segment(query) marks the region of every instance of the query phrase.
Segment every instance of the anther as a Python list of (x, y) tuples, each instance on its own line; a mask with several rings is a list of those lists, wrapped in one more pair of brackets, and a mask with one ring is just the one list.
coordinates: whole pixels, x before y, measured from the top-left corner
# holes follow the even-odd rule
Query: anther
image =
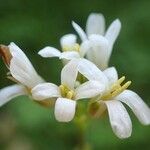
[(69, 48), (67, 46), (63, 46), (62, 49), (64, 51), (68, 51)]
[(66, 98), (71, 99), (73, 98), (74, 94), (74, 92), (73, 91), (69, 91), (66, 96)]
[(62, 49), (64, 51), (79, 51), (80, 49), (80, 45), (77, 43), (76, 43), (72, 46), (63, 46)]
[(118, 95), (130, 86), (131, 82), (132, 81), (129, 81), (124, 84), (124, 85), (117, 89), (112, 93), (112, 97), (114, 97)]
[(62, 97), (66, 96), (65, 95), (65, 87), (62, 85), (59, 86)]
[(125, 80), (125, 76), (121, 77), (117, 82), (119, 84), (120, 84)]
[(129, 81), (125, 83), (121, 88), (124, 90), (128, 88), (131, 84), (131, 81)]
[(74, 46), (74, 48), (77, 52), (78, 51), (80, 50), (80, 46), (77, 42)]

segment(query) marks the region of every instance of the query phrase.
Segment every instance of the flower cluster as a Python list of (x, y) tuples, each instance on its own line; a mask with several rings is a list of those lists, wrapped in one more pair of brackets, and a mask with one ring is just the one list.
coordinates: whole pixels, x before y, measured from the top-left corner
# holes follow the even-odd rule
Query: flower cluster
[(77, 43), (77, 36), (74, 34), (66, 34), (60, 39), (61, 51), (53, 47), (48, 46), (39, 51), (39, 55), (43, 57), (57, 57), (62, 60), (64, 66), (62, 69), (60, 77), (61, 81), (60, 86), (53, 83), (47, 82), (41, 77), (38, 74), (35, 70), (30, 61), (21, 49), (15, 44), (11, 42), (8, 46), (2, 45), (0, 47), (0, 54), (9, 70), (7, 77), (16, 83), (16, 84), (7, 87), (0, 90), (0, 107), (17, 96), (24, 95), (28, 95), (33, 100), (44, 106), (54, 106), (54, 112), (56, 120), (60, 122), (70, 122), (74, 117), (77, 109), (77, 105), (78, 100), (84, 100), (88, 101), (88, 112), (94, 117), (99, 117), (106, 112), (108, 112), (110, 122), (113, 132), (120, 138), (126, 138), (130, 136), (132, 131), (132, 125), (131, 120), (127, 111), (123, 104), (128, 105), (141, 123), (144, 125), (150, 125), (150, 109), (136, 93), (127, 89), (131, 85), (131, 80), (124, 83), (125, 79), (125, 75), (118, 79), (118, 74), (115, 67), (108, 67), (109, 61), (114, 44), (120, 32), (121, 26), (119, 19), (114, 20), (105, 32), (105, 20), (102, 14), (93, 13), (88, 16), (86, 27), (86, 32), (76, 23), (72, 21), (72, 25), (80, 38), (81, 43)]

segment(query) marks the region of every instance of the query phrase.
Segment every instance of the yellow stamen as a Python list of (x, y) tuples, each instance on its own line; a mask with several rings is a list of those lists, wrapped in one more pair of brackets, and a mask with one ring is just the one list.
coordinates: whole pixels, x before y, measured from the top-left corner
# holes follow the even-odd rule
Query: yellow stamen
[(72, 46), (65, 46), (61, 49), (64, 51), (75, 51), (79, 52), (80, 48), (80, 45), (77, 43), (76, 43)]
[(131, 82), (132, 81), (129, 81), (127, 82), (122, 86), (120, 88), (116, 89), (117, 90), (112, 93), (112, 97), (114, 97), (118, 95), (130, 86)]
[(74, 94), (74, 92), (72, 90), (68, 92), (66, 96), (66, 98), (71, 99), (73, 98)]
[(64, 85), (61, 85), (59, 86), (62, 97), (70, 99), (73, 99), (74, 95), (74, 91), (69, 89), (68, 87)]
[(80, 48), (80, 46), (77, 42), (74, 46), (74, 49), (79, 52)]
[(130, 81), (126, 82), (122, 87), (122, 88), (126, 89), (130, 86), (132, 82)]
[(108, 94), (104, 94), (101, 98), (102, 100), (106, 100), (111, 98), (112, 96), (112, 94), (110, 93), (106, 93)]
[(125, 84), (121, 85), (124, 80), (125, 80), (125, 76), (122, 77), (117, 81), (113, 84), (110, 90), (111, 91), (109, 91), (101, 97), (101, 99), (106, 100), (111, 99), (118, 95), (130, 86), (131, 82), (131, 81), (126, 82)]
[(63, 85), (61, 85), (59, 86), (62, 97), (66, 96), (65, 95), (65, 86)]
[(69, 48), (67, 46), (63, 46), (62, 49), (64, 51), (68, 51)]
[(110, 89), (111, 90), (109, 90), (100, 97), (96, 97), (94, 102), (90, 103), (89, 107), (89, 111), (91, 115), (95, 117), (100, 117), (103, 113), (104, 115), (105, 109), (106, 111), (106, 106), (101, 104), (104, 104), (100, 102), (103, 100), (104, 101), (111, 100), (121, 93), (130, 86), (131, 82), (131, 81), (126, 82), (125, 84), (121, 85), (125, 79), (125, 76), (122, 77), (114, 83)]
[(117, 82), (119, 84), (120, 84), (125, 80), (125, 76), (121, 77)]
[(114, 91), (118, 88), (122, 87), (121, 86), (120, 84), (125, 80), (125, 76), (121, 77), (118, 81), (115, 81), (117, 82), (113, 84), (111, 90)]

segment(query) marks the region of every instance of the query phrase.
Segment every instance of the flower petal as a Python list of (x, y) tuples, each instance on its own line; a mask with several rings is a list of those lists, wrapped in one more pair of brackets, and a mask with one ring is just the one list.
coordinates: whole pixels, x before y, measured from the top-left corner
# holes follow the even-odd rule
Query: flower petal
[(26, 57), (26, 56), (22, 50), (13, 42), (12, 42), (8, 45), (11, 55), (12, 53), (12, 56), (16, 55), (14, 54), (22, 56), (24, 60), (25, 59), (27, 62), (28, 60)]
[(104, 102), (106, 105), (108, 110), (110, 123), (114, 133), (115, 133), (117, 137), (122, 139), (123, 138), (127, 138), (131, 136), (132, 130), (132, 124), (129, 116), (125, 108), (121, 103), (121, 102), (113, 100), (109, 100), (111, 101), (104, 101)]
[(62, 48), (67, 47), (73, 47), (75, 44), (77, 40), (77, 39), (76, 35), (72, 34), (67, 34), (63, 36), (62, 36), (60, 40), (60, 43)]
[(119, 100), (127, 104), (132, 110), (140, 122), (144, 125), (149, 125), (150, 123), (150, 109), (138, 95), (134, 92), (130, 90), (125, 90), (125, 91), (116, 97), (115, 99)]
[(105, 37), (98, 35), (94, 35), (94, 34), (90, 36), (89, 35), (89, 39), (91, 44), (91, 51), (90, 49), (87, 53), (87, 58), (95, 64), (101, 69), (103, 70), (107, 68), (108, 67), (109, 57), (109, 45), (108, 41)]
[(119, 19), (116, 19), (116, 20), (112, 22), (112, 23), (109, 27), (105, 35), (106, 39), (107, 38), (109, 42), (109, 48), (111, 52), (112, 50), (113, 45), (119, 34), (121, 27), (121, 23)]
[(16, 85), (18, 84), (10, 86), (4, 88), (0, 90), (0, 106), (1, 106), (8, 102), (14, 98), (18, 96), (25, 95), (27, 95), (27, 92), (25, 87), (20, 85)]
[(49, 57), (60, 57), (61, 53), (59, 50), (53, 47), (50, 47), (48, 46), (44, 48), (38, 52), (39, 55), (46, 58)]
[(111, 85), (117, 81), (118, 79), (118, 75), (117, 71), (115, 67), (110, 67), (103, 71), (103, 72), (107, 77), (109, 81), (110, 86)]
[(89, 40), (84, 40), (86, 41), (82, 42), (81, 46), (80, 44), (80, 48), (79, 52), (81, 57), (84, 57), (89, 50), (91, 50), (91, 44)]
[(80, 58), (80, 56), (78, 52), (72, 51), (66, 51), (68, 52), (63, 52), (60, 56), (59, 58), (61, 59), (65, 59), (69, 60), (77, 58)]
[(21, 83), (29, 88), (31, 88), (40, 83), (44, 81), (43, 80), (37, 73), (29, 60), (23, 52), (18, 46), (13, 43), (12, 42), (9, 46), (10, 52), (11, 50), (12, 58), (10, 64), (10, 71), (12, 76)]
[(95, 80), (101, 82), (101, 83), (106, 85), (108, 84), (108, 80), (104, 73), (99, 69), (98, 69), (96, 65), (89, 61), (85, 59), (81, 59), (79, 65), (79, 72), (83, 75), (89, 80)]
[(83, 30), (78, 24), (73, 21), (72, 20), (72, 25), (75, 30), (78, 34), (82, 41), (88, 40), (87, 39), (87, 38), (86, 34)]
[(105, 20), (103, 15), (99, 13), (91, 13), (88, 18), (87, 20), (86, 27), (86, 31), (88, 36), (92, 34), (96, 34), (103, 35), (105, 30)]
[(59, 88), (57, 85), (50, 83), (41, 83), (43, 84), (39, 84), (33, 88), (31, 92), (33, 97), (35, 100), (40, 100), (38, 101), (43, 100), (54, 97), (60, 97), (60, 93)]
[(74, 118), (76, 106), (76, 101), (71, 100), (69, 99), (63, 98), (59, 98), (56, 100), (55, 107), (55, 113), (54, 111), (56, 119), (56, 120), (60, 122), (68, 122), (72, 120)]
[(61, 84), (66, 86), (71, 89), (74, 89), (75, 83), (77, 77), (78, 71), (78, 65), (80, 61), (80, 59), (75, 59), (71, 60), (67, 65), (65, 65), (61, 72)]
[(75, 94), (76, 92), (75, 98), (76, 100), (86, 98), (90, 98), (94, 97), (103, 93), (105, 89), (105, 85), (104, 85), (97, 81), (88, 81), (78, 87), (77, 89), (76, 87)]

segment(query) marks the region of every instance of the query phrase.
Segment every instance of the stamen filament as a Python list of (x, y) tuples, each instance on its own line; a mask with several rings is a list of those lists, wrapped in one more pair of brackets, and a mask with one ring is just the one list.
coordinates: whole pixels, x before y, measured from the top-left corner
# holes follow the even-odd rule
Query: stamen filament
[(118, 95), (130, 86), (131, 82), (132, 81), (129, 81), (127, 82), (122, 86), (120, 88), (116, 89), (117, 90), (112, 93), (112, 97), (114, 97)]
[(118, 95), (130, 86), (131, 82), (131, 81), (126, 82), (125, 84), (121, 85), (124, 80), (125, 80), (125, 76), (122, 77), (112, 85), (111, 89), (101, 97), (101, 99), (106, 100), (111, 99), (117, 96)]

